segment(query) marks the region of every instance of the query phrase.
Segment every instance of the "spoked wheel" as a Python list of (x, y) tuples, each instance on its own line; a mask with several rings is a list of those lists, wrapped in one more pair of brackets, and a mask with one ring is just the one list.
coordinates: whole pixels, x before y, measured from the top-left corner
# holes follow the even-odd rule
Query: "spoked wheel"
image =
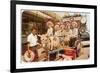
[(35, 53), (33, 51), (29, 50), (27, 50), (24, 55), (24, 60), (27, 62), (32, 62), (35, 58)]

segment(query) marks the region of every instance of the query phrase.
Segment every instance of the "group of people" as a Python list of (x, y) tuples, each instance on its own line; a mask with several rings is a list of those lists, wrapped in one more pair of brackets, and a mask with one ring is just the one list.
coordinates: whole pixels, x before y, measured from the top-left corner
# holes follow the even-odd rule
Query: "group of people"
[[(64, 21), (64, 22), (63, 21), (60, 21), (55, 23), (51, 21), (48, 21), (46, 22), (47, 30), (45, 34), (42, 34), (40, 35), (40, 34), (37, 34), (38, 31), (37, 30), (36, 27), (34, 27), (32, 28), (32, 32), (27, 36), (27, 41), (28, 43), (27, 43), (27, 46), (28, 46), (28, 52), (33, 54), (31, 55), (32, 57), (29, 57), (29, 59), (27, 60), (32, 61), (33, 60), (33, 56), (32, 55), (35, 55), (36, 56), (37, 55), (38, 60), (37, 61), (39, 61), (40, 60), (38, 55), (38, 49), (41, 49), (41, 48), (45, 50), (41, 53), (42, 56), (43, 54), (47, 56), (45, 56), (46, 59), (45, 60), (50, 60), (50, 58), (49, 57), (54, 57), (49, 55), (49, 52), (55, 51), (53, 51), (58, 49), (63, 49), (64, 52), (63, 53), (59, 53), (58, 55), (56, 55), (55, 59), (52, 60), (72, 60), (75, 59), (77, 57), (77, 50), (75, 48), (80, 49), (80, 46), (77, 44), (77, 40), (79, 42), (80, 38), (79, 38), (79, 24), (77, 23), (77, 21), (73, 20), (73, 21)], [(34, 54), (32, 52), (30, 52), (30, 50), (34, 52)], [(32, 60), (30, 60), (30, 58), (32, 58)], [(25, 56), (26, 57), (26, 55)], [(30, 49), (31, 48), (31, 49)], [(44, 54), (45, 53), (45, 54)], [(28, 58), (28, 57), (27, 58)]]

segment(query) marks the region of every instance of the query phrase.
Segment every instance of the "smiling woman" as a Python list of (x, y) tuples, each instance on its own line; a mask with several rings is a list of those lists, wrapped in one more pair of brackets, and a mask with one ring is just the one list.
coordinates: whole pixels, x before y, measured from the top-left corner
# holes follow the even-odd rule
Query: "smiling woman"
[[(11, 44), (11, 70), (12, 72), (17, 71), (15, 72), (24, 71), (33, 71), (48, 70), (61, 69), (78, 68), (92, 67), (96, 67), (96, 50), (93, 49), (96, 47), (96, 42), (93, 41), (96, 40), (96, 36), (95, 37), (94, 34), (96, 35), (96, 31), (94, 30), (96, 29), (96, 25), (94, 25), (94, 23), (96, 24), (95, 15), (96, 17), (96, 6), (82, 5), (65, 4), (53, 3), (36, 2), (24, 1), (11, 1), (11, 14), (12, 12), (11, 19), (11, 35), (12, 39)], [(88, 30), (87, 27), (89, 27), (90, 32), (86, 31)], [(94, 31), (95, 31), (95, 33), (93, 33)], [(12, 49), (15, 48), (15, 50)], [(15, 23), (15, 27), (14, 25)]]

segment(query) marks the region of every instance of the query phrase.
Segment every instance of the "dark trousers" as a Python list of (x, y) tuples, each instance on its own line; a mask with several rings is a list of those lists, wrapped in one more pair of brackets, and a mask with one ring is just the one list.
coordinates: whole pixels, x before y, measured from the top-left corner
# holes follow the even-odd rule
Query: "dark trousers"
[(76, 46), (75, 45), (75, 41), (78, 39), (76, 37), (72, 37), (69, 42), (69, 46), (72, 47)]

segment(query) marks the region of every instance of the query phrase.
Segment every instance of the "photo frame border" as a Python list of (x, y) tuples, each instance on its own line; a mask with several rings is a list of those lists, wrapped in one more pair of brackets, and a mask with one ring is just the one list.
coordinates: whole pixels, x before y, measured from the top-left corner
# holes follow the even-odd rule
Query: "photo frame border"
[[(11, 1), (10, 5), (11, 7), (10, 11), (11, 9), (10, 16), (11, 14), (10, 18), (11, 16), (10, 21), (10, 25), (11, 23), (10, 28), (11, 26), (10, 33), (10, 46), (11, 50), (10, 48), (11, 55), (10, 53), (11, 60), (10, 58), (11, 61), (10, 62), (11, 65), (10, 66), (10, 71), (13, 72), (23, 72), (36, 71), (40, 71), (55, 70), (70, 69), (75, 69), (86, 68), (97, 67), (97, 6), (95, 5), (87, 5), (75, 4), (71, 4), (57, 3), (42, 2), (28, 1)], [(64, 66), (50, 67), (32, 68), (18, 69), (16, 69), (16, 6), (17, 4), (26, 5), (36, 5), (40, 6), (38, 5), (44, 6), (48, 6), (63, 7), (68, 7), (79, 8), (94, 9), (94, 49), (95, 47), (94, 54), (94, 64), (84, 65), (78, 65), (68, 66)]]

